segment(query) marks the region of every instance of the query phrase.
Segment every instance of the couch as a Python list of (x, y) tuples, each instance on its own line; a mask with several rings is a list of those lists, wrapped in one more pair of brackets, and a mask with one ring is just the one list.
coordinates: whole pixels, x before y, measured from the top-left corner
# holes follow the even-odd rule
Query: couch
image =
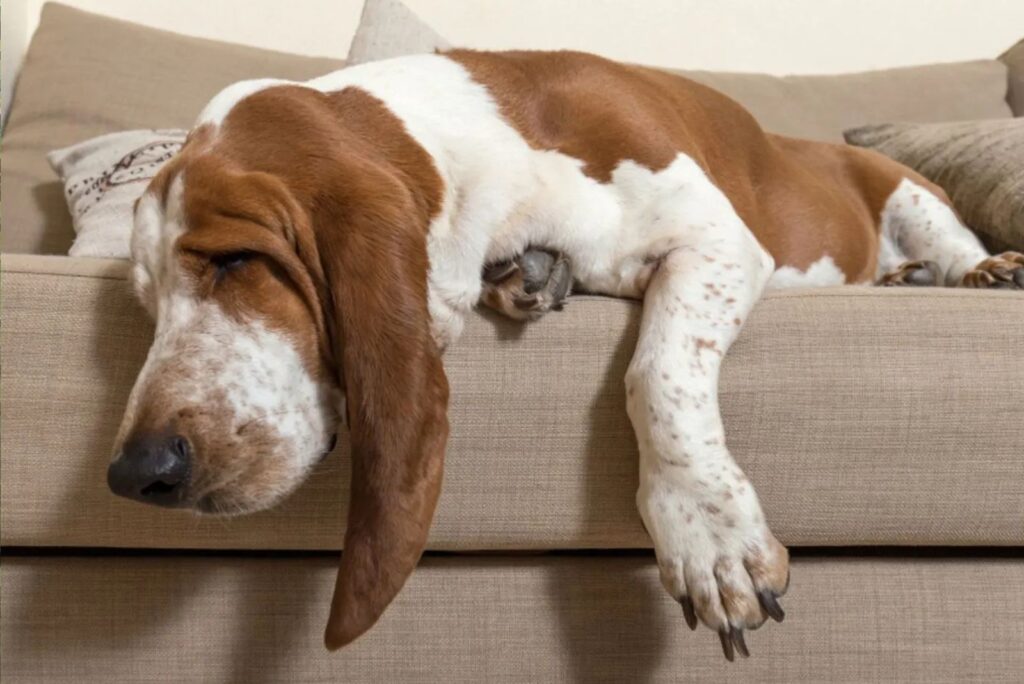
[[(721, 394), (728, 438), (735, 457), (756, 484), (773, 531), (793, 551), (792, 586), (784, 601), (788, 618), (749, 635), (752, 658), (729, 664), (711, 631), (688, 632), (678, 605), (660, 588), (650, 542), (634, 509), (638, 459), (624, 405), (623, 377), (640, 320), (637, 302), (590, 296), (572, 297), (564, 311), (525, 326), (480, 313), (444, 359), (451, 382), (451, 432), (443, 490), (426, 555), (401, 594), (372, 631), (338, 654), (325, 651), (321, 639), (348, 507), (348, 464), (345, 439), (300, 490), (276, 510), (226, 521), (149, 508), (110, 495), (104, 475), (121, 410), (152, 338), (152, 326), (129, 292), (125, 262), (64, 257), (73, 235), (59, 184), (43, 159), (47, 151), (94, 135), (128, 128), (187, 126), (205, 101), (227, 82), (254, 76), (305, 78), (340, 67), (339, 63), (178, 36), (48, 4), (29, 50), (3, 139), (0, 426), (0, 657), (4, 682), (225, 681), (707, 681), (733, 677), (756, 681), (1020, 682), (1024, 674), (1024, 367), (1024, 296), (991, 291), (848, 288), (772, 292), (758, 305), (724, 365)], [(771, 130), (838, 142), (845, 127), (874, 122), (998, 118), (1024, 114), (1023, 43), (996, 60), (827, 77), (693, 73), (741, 101)]]

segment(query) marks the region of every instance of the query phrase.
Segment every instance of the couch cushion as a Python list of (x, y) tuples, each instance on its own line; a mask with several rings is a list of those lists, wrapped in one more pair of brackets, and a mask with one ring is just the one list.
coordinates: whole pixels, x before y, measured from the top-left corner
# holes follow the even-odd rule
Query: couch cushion
[(887, 124), (857, 128), (846, 132), (845, 137), (849, 143), (876, 150), (914, 169), (946, 191), (965, 223), (997, 245), (1024, 251), (1024, 118), (993, 121), (973, 121), (936, 124)]
[[(735, 456), (757, 487), (776, 535), (790, 545), (917, 544), (1024, 545), (1024, 421), (1022, 417), (1024, 296), (1004, 291), (847, 288), (770, 293), (756, 308), (724, 365), (721, 392), (727, 438)], [(0, 541), (5, 545), (294, 549), (338, 549), (341, 544), (348, 498), (346, 438), (303, 488), (276, 510), (226, 521), (142, 506), (109, 494), (104, 473), (126, 398), (151, 341), (152, 326), (130, 296), (124, 262), (7, 255), (2, 268), (2, 325), (0, 489)], [(481, 315), (470, 316), (464, 336), (445, 355), (451, 386), (451, 432), (443, 490), (429, 544), (432, 549), (524, 549), (649, 547), (636, 511), (637, 455), (624, 404), (623, 377), (637, 333), (640, 308), (634, 301), (574, 296), (565, 310), (526, 326)]]
[(919, 682), (1018, 682), (1024, 667), (1024, 562), (1019, 559), (794, 558), (792, 586), (784, 601), (789, 617), (746, 636), (753, 657), (727, 663), (713, 634), (702, 627), (694, 634), (687, 629), (678, 605), (662, 590), (652, 557), (425, 558), (377, 626), (339, 653), (330, 654), (322, 647), (322, 631), (335, 577), (335, 558), (38, 558), (5, 556), (2, 561), (0, 647), (6, 682), (125, 682), (683, 682)]
[(1024, 116), (1024, 38), (998, 58), (1007, 65), (1009, 72), (1009, 87), (1007, 99), (1015, 115), (1019, 117)]
[(3, 252), (66, 253), (74, 235), (61, 184), (46, 160), (47, 152), (102, 134), (137, 128), (190, 127), (204, 104), (225, 85), (247, 78), (270, 76), (305, 79), (340, 68), (340, 61), (297, 56), (179, 35), (104, 17), (50, 2), (43, 7), (41, 21), (29, 47), (19, 79), (3, 139), (3, 172), (0, 178)]
[(1007, 84), (1006, 66), (995, 59), (969, 62), (931, 65), (838, 75), (773, 77), (764, 75), (676, 71), (725, 93), (741, 103), (754, 115), (765, 129), (773, 133), (838, 143), (843, 142), (842, 133), (846, 129), (867, 124), (902, 121), (927, 122), (1004, 118), (1012, 115), (1005, 99)]

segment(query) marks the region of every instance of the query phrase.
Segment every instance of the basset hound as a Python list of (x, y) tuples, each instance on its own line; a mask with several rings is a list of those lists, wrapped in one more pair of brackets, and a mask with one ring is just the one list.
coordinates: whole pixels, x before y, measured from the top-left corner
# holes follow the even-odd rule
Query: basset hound
[(959, 219), (943, 191), (913, 171), (870, 151), (767, 134), (737, 102), (685, 78), (575, 52), (482, 52), (457, 50), (353, 66), (304, 83), (261, 79), (233, 84), (214, 97), (201, 114), (183, 149), (155, 178), (136, 207), (132, 247), (134, 287), (156, 322), (155, 339), (128, 403), (107, 480), (115, 493), (145, 502), (225, 515), (269, 508), (297, 488), (331, 444), (340, 416), (346, 416), (352, 451), (352, 490), (347, 532), (325, 639), (331, 650), (347, 644), (374, 625), (421, 557), (440, 489), (446, 440), (448, 388), (440, 353), (458, 338), (465, 317), (481, 300), (512, 317), (532, 319), (561, 304), (571, 283), (580, 290), (643, 300), (641, 334), (625, 379), (626, 402), (640, 452), (638, 509), (655, 548), (661, 579), (692, 629), (701, 621), (719, 635), (726, 656), (748, 655), (743, 632), (784, 616), (778, 600), (789, 584), (788, 550), (773, 536), (752, 485), (729, 453), (717, 399), (721, 360), (766, 287), (865, 284), (1024, 288), (1024, 254), (990, 255)]

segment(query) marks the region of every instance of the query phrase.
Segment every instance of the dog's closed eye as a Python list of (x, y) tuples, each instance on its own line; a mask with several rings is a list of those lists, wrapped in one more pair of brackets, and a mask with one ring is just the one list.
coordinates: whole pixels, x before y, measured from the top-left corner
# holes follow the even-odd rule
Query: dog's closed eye
[(210, 261), (216, 269), (216, 279), (219, 281), (229, 273), (240, 269), (255, 258), (255, 253), (248, 251), (234, 251), (210, 256)]

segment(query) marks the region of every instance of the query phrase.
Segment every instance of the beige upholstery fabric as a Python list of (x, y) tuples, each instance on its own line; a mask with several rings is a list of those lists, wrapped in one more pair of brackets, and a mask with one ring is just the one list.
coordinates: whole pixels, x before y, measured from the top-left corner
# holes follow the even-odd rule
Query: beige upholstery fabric
[(1007, 99), (1016, 117), (1024, 116), (1024, 40), (1021, 40), (998, 58), (1007, 65), (1009, 72), (1009, 87)]
[(412, 54), (429, 53), (450, 47), (449, 43), (399, 0), (366, 0), (358, 26), (352, 41), (346, 63), (356, 64)]
[[(784, 542), (796, 545), (906, 544), (1024, 544), (1024, 427), (1019, 400), (1024, 374), (1019, 352), (1024, 333), (1024, 296), (1002, 292), (851, 288), (770, 294), (756, 309), (724, 367), (722, 396), (728, 439), (739, 462), (757, 485), (773, 528)], [(332, 549), (340, 546), (347, 505), (348, 459), (341, 447), (306, 485), (279, 510), (228, 521), (204, 519), (115, 499), (106, 489), (105, 470), (124, 402), (150, 343), (151, 326), (128, 292), (124, 263), (7, 255), (3, 264), (2, 388), (2, 543), (12, 545), (298, 549)], [(635, 338), (640, 308), (635, 302), (576, 296), (563, 311), (528, 326), (472, 315), (464, 337), (445, 355), (452, 388), (452, 428), (444, 487), (429, 546), (436, 549), (585, 548), (649, 546), (634, 507), (637, 463), (633, 435), (625, 412), (622, 380)]]
[(225, 85), (247, 78), (271, 76), (304, 79), (340, 68), (338, 61), (297, 56), (178, 35), (92, 14), (51, 2), (44, 6), (40, 24), (32, 40), (19, 79), (3, 139), (3, 171), (0, 180), (3, 252), (66, 253), (74, 235), (60, 181), (47, 164), (46, 153), (102, 134), (137, 128), (190, 127), (204, 104)]
[(1007, 74), (1005, 65), (993, 60), (950, 64), (934, 65), (830, 76), (799, 76), (775, 77), (763, 75), (702, 72), (678, 72), (723, 92), (744, 105), (768, 131), (785, 135), (841, 143), (844, 129), (867, 124), (899, 121), (928, 122), (1002, 118), (1012, 116), (1005, 101)]
[(725, 682), (899, 682), (903, 684), (1019, 683), (1024, 659), (1024, 560), (794, 559), (792, 588), (784, 601), (787, 619), (747, 635), (752, 658), (726, 663), (716, 637), (703, 627), (690, 633), (676, 604), (661, 589), (652, 558), (603, 557), (469, 558), (426, 558), (383, 618), (370, 632), (342, 651), (330, 655), (322, 646), (322, 632), (335, 575), (333, 558), (255, 559), (225, 558), (3, 558), (1, 569), (0, 647), (5, 682), (286, 682)]
[(1001, 243), (1024, 251), (1024, 118), (999, 121), (974, 121), (942, 124), (916, 125), (912, 124), (871, 126), (847, 131), (845, 137), (849, 143), (876, 150), (913, 168), (945, 190), (966, 223), (978, 232), (991, 236)]

